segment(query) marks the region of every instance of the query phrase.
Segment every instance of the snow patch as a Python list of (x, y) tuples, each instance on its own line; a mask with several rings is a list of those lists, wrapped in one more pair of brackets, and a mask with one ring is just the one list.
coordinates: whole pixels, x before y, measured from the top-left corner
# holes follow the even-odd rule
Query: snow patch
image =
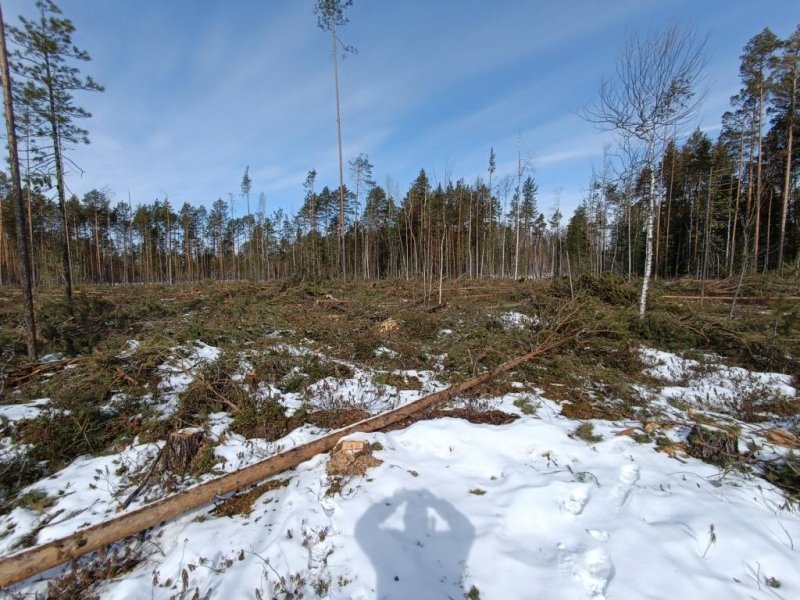
[(537, 318), (518, 312), (508, 311), (500, 314), (499, 318), (503, 326), (507, 329), (521, 329), (537, 327), (541, 322)]

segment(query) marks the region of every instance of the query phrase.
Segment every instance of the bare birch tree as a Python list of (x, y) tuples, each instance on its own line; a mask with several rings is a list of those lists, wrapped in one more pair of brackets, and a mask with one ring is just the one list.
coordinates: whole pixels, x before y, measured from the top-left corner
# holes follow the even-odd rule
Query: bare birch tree
[(646, 250), (639, 310), (640, 317), (644, 317), (653, 259), (653, 238), (656, 189), (656, 164), (665, 131), (689, 120), (701, 102), (703, 94), (695, 94), (706, 62), (705, 40), (700, 40), (692, 33), (674, 25), (662, 32), (643, 36), (629, 34), (617, 60), (615, 78), (601, 80), (598, 101), (584, 110), (583, 117), (605, 129), (614, 131), (624, 140), (636, 139), (645, 146), (645, 166), (649, 174), (648, 199), (646, 207)]

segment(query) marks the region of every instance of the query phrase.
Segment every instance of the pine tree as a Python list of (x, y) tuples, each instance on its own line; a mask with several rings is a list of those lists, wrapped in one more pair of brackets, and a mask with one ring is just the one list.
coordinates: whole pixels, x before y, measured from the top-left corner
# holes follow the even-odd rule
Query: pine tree
[[(780, 42), (778, 38), (768, 27), (748, 41), (741, 57), (740, 75), (743, 86), (740, 95), (745, 103), (750, 107), (752, 112), (753, 137), (757, 161), (755, 178), (753, 247), (754, 267), (758, 266), (760, 247), (763, 186), (763, 154), (762, 150), (763, 140), (764, 116), (769, 88), (769, 74), (775, 63), (775, 54)], [(752, 185), (748, 190), (752, 195)], [(765, 262), (768, 257), (765, 253)]]
[(798, 100), (798, 80), (800, 76), (800, 24), (794, 33), (781, 44), (781, 53), (776, 64), (773, 79), (773, 92), (776, 116), (773, 122), (777, 125), (782, 124), (785, 129), (785, 152), (784, 173), (779, 231), (778, 257), (777, 264), (778, 270), (783, 268), (786, 240), (786, 226), (791, 198), (792, 165), (795, 128), (798, 114), (797, 108)]
[[(361, 206), (361, 198), (362, 190), (366, 190), (368, 194), (370, 189), (376, 185), (372, 175), (373, 166), (370, 162), (368, 156), (361, 152), (357, 157), (349, 161), (350, 173), (355, 185), (355, 205), (354, 256), (357, 261), (358, 255), (358, 239), (359, 233), (358, 229)], [(366, 237), (364, 237), (362, 245), (362, 269), (365, 279), (368, 268), (368, 257), (366, 254)], [(362, 234), (366, 236), (366, 232)]]
[(14, 71), (25, 81), (20, 96), (22, 102), (30, 111), (34, 136), (49, 139), (50, 150), (38, 158), (54, 171), (59, 202), (62, 215), (62, 233), (63, 237), (62, 258), (64, 270), (65, 292), (68, 303), (72, 302), (72, 277), (69, 249), (69, 237), (66, 208), (66, 194), (64, 154), (70, 144), (89, 143), (88, 132), (77, 125), (76, 120), (91, 117), (89, 113), (74, 103), (73, 94), (78, 91), (103, 91), (102, 87), (90, 77), (81, 78), (76, 62), (89, 62), (89, 54), (75, 47), (71, 39), (75, 29), (71, 21), (60, 16), (62, 11), (50, 0), (37, 0), (36, 5), (40, 15), (36, 21), (21, 17), (22, 28), (11, 28), (12, 38), (18, 47), (13, 54)]
[(332, 43), (332, 59), (334, 71), (334, 77), (339, 174), (339, 216), (338, 231), (339, 243), (337, 249), (339, 254), (340, 274), (345, 277), (346, 271), (345, 242), (345, 198), (341, 125), (341, 116), (339, 94), (338, 59), (338, 51), (340, 44), (345, 52), (355, 52), (355, 48), (343, 45), (337, 35), (337, 28), (347, 24), (349, 20), (344, 13), (346, 8), (352, 6), (354, 0), (317, 0), (314, 9), (317, 19), (318, 28), (331, 33)]

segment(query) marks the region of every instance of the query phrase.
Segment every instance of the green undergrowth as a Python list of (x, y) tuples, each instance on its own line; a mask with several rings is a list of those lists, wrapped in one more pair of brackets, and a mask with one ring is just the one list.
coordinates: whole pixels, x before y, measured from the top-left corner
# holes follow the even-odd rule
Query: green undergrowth
[[(741, 293), (745, 296), (770, 295), (769, 304), (740, 303), (733, 320), (728, 318), (729, 302), (675, 300), (666, 296), (699, 294), (697, 281), (654, 282), (646, 316), (638, 319), (638, 282), (612, 275), (582, 275), (550, 281), (447, 281), (441, 307), (435, 293), (424, 296), (422, 281), (218, 283), (81, 288), (71, 308), (64, 303), (59, 289), (36, 289), (42, 353), (56, 352), (78, 360), (70, 368), (45, 371), (14, 386), (6, 379), (0, 389), (0, 403), (18, 403), (48, 396), (52, 402), (38, 418), (4, 426), (4, 435), (17, 443), (31, 445), (26, 452), (0, 462), (0, 491), (7, 507), (19, 489), (62, 467), (81, 454), (96, 455), (118, 450), (138, 437), (141, 442), (161, 440), (179, 427), (207, 425), (210, 413), (230, 412), (233, 433), (275, 440), (302, 424), (330, 428), (364, 418), (363, 407), (314, 407), (308, 386), (327, 378), (343, 379), (355, 375), (346, 362), (373, 371), (373, 383), (405, 390), (420, 390), (420, 379), (396, 373), (404, 369), (433, 370), (440, 381), (457, 382), (484, 372), (555, 338), (563, 344), (463, 397), (476, 406), (512, 390), (512, 381), (524, 382), (560, 404), (563, 415), (576, 419), (646, 419), (651, 414), (646, 389), (658, 383), (647, 379), (638, 349), (643, 345), (704, 357), (749, 368), (799, 375), (800, 305), (783, 298), (797, 294), (797, 281), (772, 276), (747, 278)], [(178, 400), (177, 413), (163, 420), (149, 406), (159, 400), (160, 368), (197, 340), (221, 348), (219, 360), (198, 367), (197, 376)], [(19, 333), (20, 305), (15, 290), (2, 288), (9, 301), (0, 303), (0, 355), (5, 375), (27, 367)], [(755, 394), (751, 399), (745, 395), (730, 410), (746, 420), (757, 421), (767, 415), (796, 416), (797, 402)], [(285, 407), (270, 392), (270, 385), (282, 393), (296, 393), (307, 405), (291, 417), (285, 417)], [(525, 314), (538, 324), (515, 329), (501, 317), (508, 310)], [(731, 282), (724, 281), (706, 293), (731, 294)], [(516, 405), (525, 415), (535, 411), (535, 404)], [(312, 354), (290, 352), (288, 345), (313, 350)]]

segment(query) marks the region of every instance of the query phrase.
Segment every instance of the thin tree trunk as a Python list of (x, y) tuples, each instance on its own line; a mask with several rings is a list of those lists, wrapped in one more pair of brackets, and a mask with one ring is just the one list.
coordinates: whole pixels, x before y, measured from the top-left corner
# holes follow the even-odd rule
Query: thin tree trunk
[[(51, 136), (53, 145), (56, 174), (57, 191), (62, 219), (63, 235), (62, 259), (64, 272), (65, 296), (68, 304), (72, 306), (73, 292), (73, 282), (69, 248), (68, 225), (66, 207), (66, 196), (60, 135), (58, 130), (54, 94), (52, 86), (48, 86), (49, 118), (51, 129)], [(52, 82), (49, 58), (45, 55), (45, 66), (47, 79)]]
[(740, 158), (737, 170), (737, 180), (734, 207), (734, 213), (731, 236), (731, 251), (728, 272), (729, 277), (733, 276), (736, 250), (736, 236), (740, 209), (741, 189), (741, 183), (743, 172), (744, 144), (744, 132), (741, 133), (740, 140), (740, 150), (739, 154)]
[(339, 90), (337, 41), (335, 23), (332, 25), (332, 57), (334, 69), (335, 98), (336, 114), (339, 172), (339, 226), (338, 230), (339, 244), (340, 273), (342, 277), (346, 277), (345, 246), (345, 238), (344, 234), (345, 228), (345, 204), (343, 174), (343, 160)]
[(5, 31), (2, 13), (0, 8), (0, 71), (2, 71), (2, 80), (5, 109), (9, 158), (14, 197), (14, 201), (17, 250), (19, 254), (19, 277), (23, 295), (23, 319), (25, 343), (29, 360), (35, 361), (37, 357), (36, 327), (32, 291), (32, 268), (29, 250), (28, 230), (25, 221), (25, 212), (20, 175), (12, 92), (6, 45)]
[(762, 162), (763, 158), (762, 145), (763, 138), (762, 134), (763, 128), (763, 108), (764, 92), (762, 88), (760, 92), (758, 104), (758, 138), (757, 149), (758, 153), (756, 179), (755, 215), (754, 238), (754, 247), (753, 251), (754, 263), (753, 267), (757, 272), (758, 266), (759, 250), (760, 226), (762, 191)]
[(3, 211), (3, 201), (1, 196), (0, 199), (0, 285), (4, 285), (3, 270), (3, 266), (7, 264), (5, 248), (5, 237)]
[(771, 221), (772, 217), (773, 195), (773, 190), (770, 188), (767, 218), (765, 252), (763, 271), (765, 274), (768, 270), (771, 241)]
[(778, 257), (778, 270), (781, 271), (783, 267), (784, 257), (785, 233), (791, 191), (790, 187), (792, 166), (793, 125), (795, 116), (798, 72), (796, 67), (793, 72), (791, 99), (789, 115), (789, 123), (787, 139), (787, 153), (785, 167), (781, 214), (780, 227), (780, 233)]
[(639, 311), (639, 317), (643, 318), (645, 314), (647, 297), (649, 288), (649, 282), (653, 258), (653, 243), (654, 221), (655, 195), (655, 173), (654, 169), (655, 141), (650, 139), (650, 147), (648, 151), (650, 171), (649, 180), (649, 208), (646, 220), (645, 264), (641, 291)]
[(708, 266), (710, 247), (710, 240), (712, 228), (711, 223), (711, 202), (712, 190), (713, 168), (710, 169), (705, 214), (704, 248), (703, 255), (702, 277), (701, 300), (702, 305), (705, 294), (706, 281), (708, 277)]

